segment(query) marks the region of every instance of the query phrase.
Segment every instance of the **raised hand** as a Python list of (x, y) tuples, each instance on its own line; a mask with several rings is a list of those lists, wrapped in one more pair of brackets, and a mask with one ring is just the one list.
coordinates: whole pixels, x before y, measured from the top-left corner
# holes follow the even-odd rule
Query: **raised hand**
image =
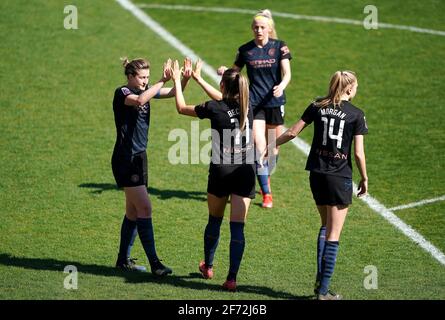
[(182, 73), (183, 77), (188, 79), (191, 77), (192, 77), (193, 70), (192, 69), (192, 60), (188, 57), (184, 59), (184, 62), (182, 70), (183, 70)]
[(170, 58), (164, 63), (163, 68), (163, 74), (162, 78), (165, 82), (171, 79), (171, 69), (172, 61)]
[(193, 70), (192, 75), (195, 80), (197, 80), (201, 78), (201, 73), (202, 65), (203, 63), (201, 59), (198, 59), (195, 65), (195, 69)]
[(225, 73), (224, 72), (228, 69), (226, 66), (220, 66), (217, 70), (217, 74), (221, 76)]
[(175, 60), (171, 65), (170, 71), (172, 79), (175, 81), (178, 80), (180, 80), (181, 74), (183, 70), (183, 68), (179, 68), (179, 64), (178, 60)]

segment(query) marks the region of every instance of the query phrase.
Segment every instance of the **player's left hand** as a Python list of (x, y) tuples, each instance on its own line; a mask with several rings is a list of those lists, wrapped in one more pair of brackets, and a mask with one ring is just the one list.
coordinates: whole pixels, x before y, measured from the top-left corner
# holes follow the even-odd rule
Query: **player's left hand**
[(273, 93), (274, 97), (279, 97), (283, 95), (284, 88), (283, 88), (279, 85), (273, 87)]

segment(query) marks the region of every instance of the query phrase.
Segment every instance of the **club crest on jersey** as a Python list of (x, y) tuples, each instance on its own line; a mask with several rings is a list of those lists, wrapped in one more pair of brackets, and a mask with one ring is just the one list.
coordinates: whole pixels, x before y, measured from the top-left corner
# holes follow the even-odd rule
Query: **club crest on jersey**
[(131, 92), (128, 88), (124, 87), (121, 88), (122, 93), (126, 96), (130, 94)]
[(268, 51), (268, 55), (270, 56), (274, 56), (276, 52), (276, 49), (274, 48), (270, 48)]

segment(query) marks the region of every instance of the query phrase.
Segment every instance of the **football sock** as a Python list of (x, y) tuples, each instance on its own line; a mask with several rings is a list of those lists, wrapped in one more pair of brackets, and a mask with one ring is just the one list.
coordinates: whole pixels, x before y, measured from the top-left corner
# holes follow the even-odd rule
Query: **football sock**
[(334, 271), (335, 264), (339, 246), (339, 241), (326, 241), (322, 264), (322, 269), (320, 289), (319, 291), (321, 295), (326, 295), (328, 291), (331, 278)]
[(326, 226), (321, 226), (319, 232), (317, 240), (317, 273), (316, 280), (320, 282), (321, 277), (322, 267), (322, 258), (325, 247), (326, 233)]
[(220, 229), (223, 217), (216, 217), (209, 215), (208, 223), (205, 229), (204, 236), (204, 247), (205, 263), (207, 267), (212, 267), (213, 263), (215, 252), (218, 245), (220, 233)]
[(133, 232), (132, 237), (131, 237), (127, 252), (127, 258), (130, 258), (131, 256), (131, 251), (133, 246), (138, 233), (137, 230), (137, 225), (135, 221), (135, 226)]
[(131, 221), (133, 220), (128, 219), (126, 215), (124, 215), (124, 217), (121, 228), (120, 240), (120, 244), (118, 256), (118, 260), (122, 262), (122, 261), (126, 261), (126, 257), (127, 259), (131, 250), (131, 248), (134, 242), (134, 236), (137, 231), (137, 225), (136, 221)]
[(268, 194), (270, 193), (269, 184), (269, 172), (268, 163), (267, 161), (263, 163), (263, 167), (261, 167), (258, 163), (257, 166), (257, 176), (260, 187), (263, 194)]
[(245, 246), (244, 227), (245, 224), (241, 222), (230, 222), (231, 239), (230, 246), (230, 263), (229, 272), (227, 280), (236, 280), (236, 276), (238, 272), (242, 258)]
[(155, 248), (154, 233), (153, 234), (152, 218), (137, 218), (137, 228), (140, 239), (145, 252), (151, 265), (159, 260), (158, 259)]

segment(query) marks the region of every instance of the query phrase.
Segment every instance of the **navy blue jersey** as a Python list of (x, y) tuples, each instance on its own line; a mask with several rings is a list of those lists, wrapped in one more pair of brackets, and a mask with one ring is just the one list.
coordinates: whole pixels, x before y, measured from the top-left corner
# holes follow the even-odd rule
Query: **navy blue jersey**
[(245, 130), (241, 133), (240, 126), (240, 111), (238, 103), (230, 104), (226, 101), (222, 100), (218, 101), (212, 100), (199, 105), (195, 106), (195, 112), (200, 119), (207, 118), (211, 120), (212, 138), (212, 158), (211, 162), (214, 164), (237, 164), (254, 163), (254, 154), (252, 130), (253, 124), (253, 114), (250, 107), (248, 112)]
[(140, 95), (143, 91), (141, 90), (131, 89), (125, 86), (123, 86), (116, 89), (114, 94), (113, 107), (115, 122), (117, 136), (114, 151), (125, 156), (131, 156), (146, 150), (150, 118), (150, 103), (148, 102), (142, 106), (129, 106), (125, 105), (125, 99), (128, 95), (133, 94)]
[(282, 79), (281, 60), (286, 59), (291, 59), (291, 55), (287, 46), (283, 41), (275, 39), (269, 39), (268, 43), (262, 48), (258, 47), (253, 40), (241, 46), (238, 50), (237, 56), (234, 64), (241, 69), (246, 65), (247, 73), (250, 84), (250, 101), (253, 108), (260, 107), (277, 107), (285, 104), (286, 100), (284, 91), (282, 96), (278, 97), (273, 97), (273, 87), (279, 84)]
[(311, 148), (306, 165), (306, 170), (312, 171), (320, 173), (352, 178), (352, 172), (351, 149), (354, 135), (363, 135), (368, 133), (365, 117), (363, 111), (354, 106), (349, 101), (342, 101), (341, 106), (336, 108), (332, 105), (321, 108), (312, 104), (307, 107), (301, 118), (307, 124), (314, 122), (314, 134)]

